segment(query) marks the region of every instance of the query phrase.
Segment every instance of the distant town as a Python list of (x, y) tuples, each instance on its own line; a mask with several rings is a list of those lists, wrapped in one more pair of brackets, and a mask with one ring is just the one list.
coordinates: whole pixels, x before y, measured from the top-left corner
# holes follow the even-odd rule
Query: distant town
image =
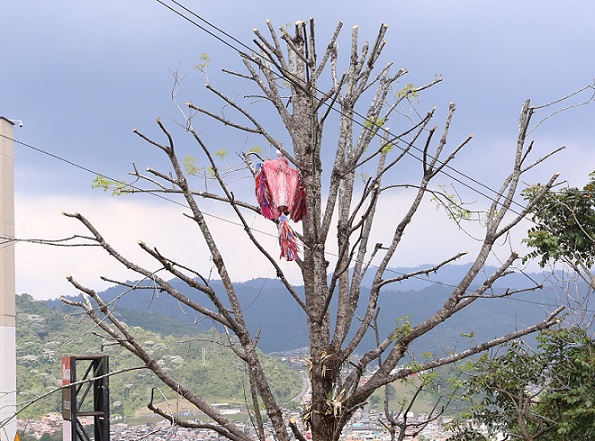
[[(191, 429), (175, 426), (153, 414), (154, 422), (148, 422), (141, 424), (130, 424), (120, 421), (111, 424), (110, 440), (115, 441), (146, 440), (153, 441), (183, 441), (191, 439), (204, 440), (224, 440), (226, 439), (213, 430), (201, 429)], [(341, 439), (345, 441), (391, 441), (391, 436), (387, 429), (380, 423), (378, 414), (372, 414), (367, 418), (363, 418), (360, 413), (344, 430)], [(49, 414), (38, 420), (18, 421), (17, 426), (19, 433), (27, 433), (39, 440), (45, 434), (55, 434), (63, 430), (63, 419), (59, 413)], [(413, 441), (446, 441), (452, 434), (446, 426), (452, 419), (448, 417), (442, 417), (429, 423), (416, 436), (412, 433), (407, 439)], [(410, 415), (409, 420), (412, 424), (426, 422), (427, 414)], [(274, 441), (275, 437), (270, 427), (265, 426), (268, 441)], [(80, 420), (83, 425), (92, 425), (92, 418), (86, 416)], [(251, 426), (245, 425), (246, 433), (255, 431)], [(231, 412), (245, 412), (245, 409), (235, 409)]]
[[(110, 441), (148, 440), (153, 441), (182, 441), (191, 439), (206, 440), (227, 440), (223, 436), (212, 430), (204, 429), (192, 429), (176, 426), (147, 409), (137, 410), (134, 416), (127, 418), (117, 415), (112, 416), (110, 430)], [(367, 406), (355, 414), (352, 420), (345, 428), (341, 437), (342, 441), (390, 441), (392, 436), (382, 421), (387, 422), (383, 414), (369, 410)], [(407, 422), (411, 428), (406, 439), (413, 441), (446, 441), (452, 434), (448, 427), (453, 417), (441, 416), (429, 422), (429, 415), (425, 413), (407, 413)], [(19, 433), (26, 433), (40, 440), (44, 434), (55, 435), (63, 431), (64, 421), (61, 414), (51, 413), (39, 419), (18, 420), (17, 425)], [(218, 403), (219, 410), (230, 418), (240, 421), (249, 421), (246, 405), (226, 403)], [(308, 349), (304, 348), (285, 353), (275, 355), (288, 363), (301, 363)], [(200, 423), (202, 414), (189, 411), (185, 406), (174, 414), (181, 419), (195, 423)], [(303, 403), (310, 399), (310, 392), (306, 382), (305, 388), (296, 399)], [(274, 433), (271, 426), (265, 424), (266, 441), (275, 441)], [(81, 417), (80, 421), (83, 426), (93, 426), (93, 417)], [(255, 433), (254, 429), (250, 423), (242, 423), (246, 433)], [(297, 411), (290, 414), (299, 422), (301, 417)], [(362, 377), (362, 382), (367, 381), (371, 374)], [(304, 435), (309, 439), (309, 432)]]

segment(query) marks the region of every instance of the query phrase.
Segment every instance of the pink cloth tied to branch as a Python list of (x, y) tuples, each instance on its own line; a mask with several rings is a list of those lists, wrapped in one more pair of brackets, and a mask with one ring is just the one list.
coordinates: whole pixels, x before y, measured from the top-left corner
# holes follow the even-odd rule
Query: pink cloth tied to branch
[(279, 221), (279, 239), (281, 250), (281, 259), (294, 260), (298, 257), (299, 247), (296, 236), (289, 225), (287, 216), (295, 222), (305, 220), (306, 214), (304, 191), (304, 187), (298, 171), (290, 167), (288, 161), (284, 156), (273, 160), (267, 160), (262, 163), (257, 164), (258, 170), (256, 177), (256, 195), (263, 216), (268, 219)]

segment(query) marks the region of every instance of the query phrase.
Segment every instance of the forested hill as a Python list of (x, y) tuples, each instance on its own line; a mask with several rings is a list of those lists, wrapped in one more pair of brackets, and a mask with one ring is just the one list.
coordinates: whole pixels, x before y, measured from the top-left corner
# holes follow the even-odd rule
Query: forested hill
[[(61, 406), (61, 357), (67, 355), (87, 355), (101, 353), (109, 355), (110, 372), (115, 372), (141, 364), (134, 356), (113, 342), (100, 337), (98, 330), (84, 315), (64, 312), (49, 308), (45, 302), (35, 300), (28, 294), (16, 295), (17, 311), (17, 386), (19, 407), (49, 391), (54, 390), (49, 396), (24, 410), (18, 417), (38, 416), (51, 412), (60, 412)], [(197, 328), (186, 324), (175, 326), (177, 319), (150, 312), (124, 310), (126, 316), (142, 323), (142, 318), (155, 329), (175, 329), (176, 335), (166, 332), (157, 332), (141, 328), (129, 321), (127, 323), (136, 337), (160, 364), (177, 378), (183, 378), (185, 383), (193, 390), (200, 390), (203, 395), (214, 402), (244, 402), (247, 380), (245, 367), (228, 348), (227, 337), (212, 330), (206, 333), (198, 333)], [(164, 389), (149, 370), (143, 369), (115, 375), (110, 378), (111, 412), (116, 415), (132, 415), (135, 410), (146, 407), (153, 387)], [(274, 393), (284, 402), (298, 394), (303, 386), (301, 374), (286, 364), (265, 355), (263, 362), (267, 367)], [(183, 335), (184, 330), (190, 330), (189, 334)]]
[[(521, 294), (509, 299), (479, 300), (456, 316), (444, 323), (432, 333), (424, 337), (411, 349), (417, 353), (428, 352), (439, 353), (466, 344), (471, 344), (472, 340), (460, 336), (473, 334), (478, 341), (492, 338), (539, 321), (562, 300), (550, 290), (541, 290), (536, 292)], [(235, 287), (241, 303), (244, 307), (246, 320), (253, 333), (260, 332), (259, 346), (265, 353), (285, 351), (307, 346), (306, 317), (291, 297), (287, 294), (279, 281), (270, 279), (256, 279), (245, 283), (237, 283)], [(383, 291), (379, 304), (381, 310), (379, 327), (382, 332), (386, 333), (395, 326), (396, 321), (408, 317), (414, 324), (432, 314), (439, 308), (467, 267), (463, 266), (453, 266), (440, 271), (439, 276), (416, 278)], [(206, 332), (213, 327), (218, 331), (223, 332), (216, 325), (165, 294), (149, 290), (120, 296), (115, 311), (130, 325), (142, 325), (151, 331), (164, 334), (188, 334), (194, 332)], [(508, 284), (495, 287), (493, 292), (504, 293), (507, 289), (514, 290), (531, 285), (524, 275), (514, 274), (504, 280)], [(198, 292), (193, 292), (179, 281), (173, 280), (172, 284), (195, 301), (206, 302), (206, 298)], [(100, 294), (107, 302), (121, 295), (121, 289), (114, 287)], [(369, 349), (373, 342), (370, 334), (358, 351)], [(64, 307), (59, 300), (47, 302), (51, 308), (60, 309)], [(221, 282), (213, 281), (211, 285), (225, 297)], [(412, 269), (392, 269), (395, 275)], [(368, 295), (369, 289), (363, 288), (362, 296)], [(539, 279), (539, 275), (533, 274), (532, 278)], [(301, 294), (301, 289), (297, 286), (296, 291)]]

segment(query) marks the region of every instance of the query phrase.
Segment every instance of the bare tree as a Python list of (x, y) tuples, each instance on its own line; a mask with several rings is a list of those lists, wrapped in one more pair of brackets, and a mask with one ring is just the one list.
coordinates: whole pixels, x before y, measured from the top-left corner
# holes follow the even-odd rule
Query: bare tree
[[(247, 73), (227, 72), (232, 76), (255, 86), (259, 91), (242, 100), (222, 93), (209, 84), (205, 87), (223, 101), (226, 111), (217, 113), (191, 103), (185, 126), (199, 148), (201, 164), (211, 172), (219, 190), (193, 188), (171, 132), (158, 120), (164, 142), (136, 133), (166, 156), (172, 168), (166, 170), (133, 171), (136, 186), (122, 187), (120, 191), (180, 194), (203, 240), (225, 290), (217, 290), (209, 283), (210, 277), (141, 241), (138, 246), (157, 262), (159, 271), (141, 266), (122, 255), (82, 214), (65, 214), (81, 222), (90, 234), (85, 239), (105, 250), (113, 258), (183, 304), (224, 327), (229, 336), (229, 346), (248, 368), (258, 439), (265, 437), (260, 423), (267, 414), (278, 440), (287, 441), (292, 433), (302, 441), (308, 428), (316, 441), (336, 441), (349, 420), (376, 390), (415, 372), (453, 363), (501, 344), (555, 324), (558, 309), (541, 322), (457, 352), (453, 352), (398, 369), (412, 343), (479, 299), (504, 297), (519, 291), (494, 296), (490, 288), (508, 274), (518, 257), (513, 251), (492, 274), (484, 275), (485, 264), (497, 241), (504, 238), (525, 216), (539, 195), (525, 208), (512, 207), (521, 176), (545, 158), (527, 163), (531, 145), (526, 146), (526, 137), (534, 111), (528, 100), (522, 107), (513, 164), (483, 217), (484, 233), (469, 270), (435, 313), (418, 323), (399, 323), (387, 335), (380, 335), (377, 346), (353, 362), (351, 358), (373, 326), (381, 294), (392, 284), (413, 277), (413, 273), (391, 278), (386, 269), (396, 260), (404, 235), (427, 196), (441, 197), (433, 180), (451, 166), (456, 156), (471, 139), (471, 135), (453, 148), (446, 148), (455, 106), (451, 103), (441, 133), (432, 124), (434, 109), (423, 115), (403, 111), (423, 90), (439, 82), (438, 78), (423, 86), (395, 87), (407, 72), (404, 68), (392, 73), (392, 64), (377, 66), (385, 44), (386, 25), (382, 25), (373, 43), (359, 44), (357, 26), (352, 29), (348, 66), (340, 70), (337, 42), (343, 24), (337, 26), (321, 56), (317, 52), (314, 21), (296, 23), (292, 33), (283, 28), (279, 35), (268, 21), (269, 38), (255, 30), (255, 41), (261, 53), (242, 56)], [(228, 267), (204, 213), (205, 198), (229, 204), (258, 255), (270, 262), (287, 293), (306, 316), (310, 353), (307, 361), (312, 398), (300, 422), (287, 418), (272, 392), (258, 352), (258, 335), (249, 330)], [(307, 216), (302, 222), (301, 238), (303, 253), (294, 263), (300, 270), (303, 294), (295, 289), (273, 252), (261, 243), (251, 228), (246, 215), (261, 212), (258, 204), (238, 199), (226, 181), (215, 154), (192, 123), (196, 115), (204, 115), (247, 134), (259, 136), (279, 151), (299, 173), (304, 191)], [(207, 427), (234, 441), (250, 439), (248, 435), (198, 394), (167, 374), (96, 292), (69, 277), (72, 285), (84, 294), (84, 301), (67, 301), (84, 309), (100, 329), (140, 359), (169, 388), (204, 412), (211, 422), (189, 424), (150, 403), (151, 410), (182, 426)], [(373, 230), (384, 196), (400, 190), (411, 199), (401, 218), (395, 218), (382, 243), (371, 243)], [(283, 145), (263, 120), (259, 120), (245, 105), (256, 98), (272, 105), (290, 139), (292, 146)], [(181, 280), (204, 300), (182, 294), (162, 274)], [(442, 267), (458, 259), (465, 253), (457, 253), (423, 272), (439, 271)], [(374, 273), (370, 294), (362, 295), (362, 281), (366, 273)], [(358, 172), (364, 164), (376, 171), (360, 183)], [(390, 117), (398, 118), (399, 133), (391, 133), (386, 125)], [(359, 380), (370, 366), (379, 366), (366, 383)], [(336, 121), (338, 130), (325, 133), (323, 152), (323, 127)], [(335, 142), (334, 159), (327, 160), (330, 142)], [(125, 282), (113, 281), (130, 289), (141, 288)], [(363, 305), (366, 312), (357, 318), (355, 310)], [(411, 169), (411, 157), (418, 168), (415, 178)], [(246, 153), (246, 172), (253, 167)], [(543, 189), (545, 193), (554, 182), (555, 176)], [(332, 313), (331, 302), (337, 302), (336, 313)], [(410, 181), (398, 181), (405, 174)]]

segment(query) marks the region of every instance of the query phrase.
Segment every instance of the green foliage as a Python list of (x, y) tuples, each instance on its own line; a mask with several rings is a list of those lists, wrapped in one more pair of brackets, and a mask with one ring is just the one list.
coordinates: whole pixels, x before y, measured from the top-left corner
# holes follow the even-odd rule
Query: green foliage
[(431, 200), (437, 204), (437, 209), (442, 207), (446, 210), (448, 217), (458, 223), (462, 221), (467, 221), (471, 220), (471, 211), (465, 207), (463, 202), (454, 189), (452, 193), (448, 192), (444, 185), (438, 185), (439, 191), (433, 193)]
[(97, 175), (93, 181), (92, 186), (93, 189), (102, 189), (107, 192), (107, 191), (111, 191), (113, 196), (118, 196), (122, 194), (127, 186), (126, 182), (118, 180), (113, 180), (102, 175)]
[[(582, 440), (595, 439), (595, 342), (586, 332), (578, 328), (541, 331), (537, 339), (539, 344), (536, 352), (517, 341), (509, 344), (506, 353), (494, 359), (482, 358), (478, 361), (474, 373), (467, 382), (467, 395), (478, 398), (467, 414), (462, 414), (463, 418), (471, 417), (477, 425), (485, 424), (492, 433), (501, 431), (515, 438), (549, 441)], [(470, 429), (463, 423), (458, 430), (461, 436)], [(461, 437), (453, 439), (467, 439)]]
[[(111, 372), (142, 364), (130, 352), (94, 334), (97, 330), (85, 332), (81, 328), (82, 316), (68, 314), (48, 309), (44, 302), (36, 301), (28, 294), (17, 296), (17, 380), (18, 402), (21, 407), (38, 396), (59, 387), (61, 383), (61, 358), (65, 355), (84, 355), (102, 353), (110, 355), (110, 368)], [(207, 397), (219, 401), (243, 403), (248, 382), (246, 368), (228, 347), (227, 336), (214, 331), (188, 336), (175, 336), (164, 334), (158, 334), (128, 323), (130, 329), (145, 348), (166, 371), (194, 390), (199, 390)], [(149, 370), (134, 370), (110, 377), (111, 411), (114, 415), (132, 415), (138, 408), (145, 408), (150, 396), (151, 388), (163, 386)], [(263, 364), (266, 368), (273, 392), (282, 403), (298, 394), (302, 386), (301, 375), (283, 363), (270, 357), (263, 356)], [(19, 414), (19, 418), (38, 417), (47, 413), (61, 411), (61, 394), (59, 390), (27, 408)], [(161, 322), (162, 318), (149, 314), (143, 319)], [(175, 326), (174, 320), (165, 321), (170, 327)], [(116, 314), (124, 313), (115, 309)]]
[(394, 147), (392, 143), (386, 143), (381, 149), (381, 153), (386, 154), (390, 153), (393, 149)]
[(548, 370), (553, 378), (539, 401), (538, 406), (541, 412), (556, 418), (557, 423), (556, 432), (546, 437), (547, 440), (584, 439), (595, 439), (595, 341), (584, 332), (577, 329), (557, 331), (545, 331), (540, 342), (540, 350), (546, 354), (550, 354), (551, 361)]
[(219, 157), (220, 159), (224, 159), (227, 155), (229, 153), (227, 149), (223, 148), (221, 148), (215, 152), (215, 155)]
[(208, 64), (211, 60), (211, 58), (209, 54), (205, 53), (203, 53), (200, 58), (200, 63), (195, 66), (194, 68), (204, 73), (206, 73), (208, 65)]
[[(551, 191), (546, 192), (544, 196), (531, 210), (532, 218), (536, 225), (528, 230), (528, 237), (523, 241), (534, 250), (525, 257), (525, 261), (530, 258), (539, 258), (539, 266), (544, 267), (548, 262), (562, 260), (576, 267), (582, 264), (589, 268), (595, 263), (595, 173), (590, 173), (590, 182), (581, 189), (574, 187), (555, 192)], [(521, 193), (526, 201), (533, 201), (544, 188), (539, 184), (527, 188)]]
[(376, 130), (384, 125), (386, 121), (384, 118), (378, 117), (374, 119), (366, 119), (364, 126), (369, 129), (373, 129)]
[(409, 98), (414, 99), (418, 97), (418, 93), (414, 84), (409, 83), (405, 85), (402, 89), (396, 92), (395, 93), (395, 97), (398, 98)]
[[(197, 176), (203, 172), (203, 176), (205, 171), (209, 178), (215, 178), (215, 171), (213, 167), (203, 168), (202, 169), (197, 166), (197, 161), (195, 157), (189, 154), (182, 159), (182, 163), (184, 170), (188, 175)], [(224, 148), (222, 148), (214, 153), (222, 160), (230, 153)], [(259, 149), (256, 146), (255, 149)]]
[(62, 435), (61, 433), (57, 433), (51, 434), (46, 432), (41, 436), (39, 441), (58, 441), (62, 439)]
[(251, 153), (262, 153), (262, 149), (257, 145), (253, 147), (248, 151)]
[(452, 436), (448, 438), (448, 441), (491, 441), (473, 428), (465, 427)]
[(198, 175), (199, 171), (199, 169), (196, 165), (196, 158), (188, 153), (182, 160), (182, 162), (185, 172), (190, 175), (194, 176)]
[(396, 318), (396, 330), (394, 336), (394, 341), (404, 337), (408, 336), (411, 332), (413, 327), (411, 320), (410, 320), (413, 315), (409, 314), (404, 316)]
[[(370, 139), (374, 138), (379, 129), (386, 123), (386, 119), (379, 117), (372, 118), (367, 118), (364, 123), (364, 127), (371, 132), (370, 135)], [(388, 153), (392, 147), (387, 144), (380, 149), (384, 153)], [(364, 149), (367, 149), (368, 145), (367, 143), (364, 147)]]

